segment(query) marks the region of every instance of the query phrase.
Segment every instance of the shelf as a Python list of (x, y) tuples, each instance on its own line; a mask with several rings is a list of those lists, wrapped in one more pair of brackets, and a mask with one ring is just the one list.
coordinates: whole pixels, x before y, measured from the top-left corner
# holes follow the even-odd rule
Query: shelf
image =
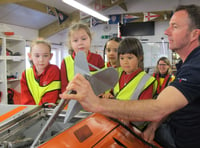
[[(20, 38), (16, 38), (0, 36), (0, 40), (2, 44), (0, 50), (1, 48), (0, 57), (0, 66), (1, 70), (0, 79), (0, 90), (2, 93), (1, 102), (0, 104), (7, 104), (8, 102), (8, 95), (7, 88), (11, 88), (16, 90), (16, 91), (20, 92), (21, 89), (20, 82), (22, 72), (25, 70), (25, 57), (24, 52), (25, 54), (25, 48), (26, 44), (25, 40)], [(11, 51), (12, 55), (7, 56), (7, 49)], [(17, 76), (12, 78), (7, 79), (8, 76), (12, 76), (10, 75), (14, 75)], [(19, 54), (20, 52), (20, 56)]]
[(10, 82), (13, 82), (20, 81), (20, 79), (11, 79), (6, 81)]
[(21, 61), (25, 60), (25, 57), (23, 56), (6, 56), (7, 61), (8, 60), (17, 61)]

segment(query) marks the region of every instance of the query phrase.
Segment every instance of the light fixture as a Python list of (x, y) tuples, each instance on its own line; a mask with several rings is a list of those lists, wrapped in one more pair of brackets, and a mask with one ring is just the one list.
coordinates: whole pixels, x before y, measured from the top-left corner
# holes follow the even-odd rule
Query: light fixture
[(62, 0), (63, 2), (75, 8), (81, 10), (79, 11), (83, 11), (83, 12), (88, 14), (99, 19), (103, 21), (108, 21), (109, 19), (109, 18), (101, 14), (96, 11), (93, 10), (78, 2), (74, 0)]

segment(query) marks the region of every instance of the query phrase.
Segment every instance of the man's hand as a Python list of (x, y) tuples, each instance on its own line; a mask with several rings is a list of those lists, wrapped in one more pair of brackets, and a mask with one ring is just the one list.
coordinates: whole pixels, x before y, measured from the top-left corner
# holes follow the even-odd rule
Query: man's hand
[(148, 142), (153, 144), (153, 141), (155, 136), (155, 132), (157, 128), (157, 126), (160, 124), (157, 122), (151, 122), (145, 130), (141, 135), (144, 140)]
[[(81, 74), (77, 74), (73, 79), (68, 85), (66, 89), (66, 91), (61, 94), (60, 95), (61, 98), (66, 99), (71, 99), (79, 101), (79, 102), (85, 110), (89, 111), (90, 112), (96, 112), (98, 108), (98, 103), (99, 99), (94, 93), (93, 89), (92, 89), (90, 84)], [(71, 94), (67, 93), (70, 91), (74, 91), (77, 93), (75, 94)]]

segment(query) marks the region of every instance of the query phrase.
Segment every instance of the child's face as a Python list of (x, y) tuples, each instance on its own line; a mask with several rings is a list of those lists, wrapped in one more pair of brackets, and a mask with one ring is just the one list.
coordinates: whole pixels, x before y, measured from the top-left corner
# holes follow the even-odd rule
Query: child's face
[(119, 43), (118, 42), (111, 40), (112, 41), (108, 41), (106, 45), (106, 51), (105, 49), (108, 61), (114, 64), (116, 64), (118, 59), (118, 52), (117, 54)]
[(133, 72), (138, 69), (138, 58), (133, 54), (120, 54), (119, 58), (120, 60), (120, 65), (124, 71), (128, 74), (132, 73)]
[(52, 54), (51, 55), (50, 50), (48, 46), (44, 44), (40, 43), (41, 44), (37, 44), (32, 47), (31, 53), (29, 53), (29, 59), (32, 61), (35, 66), (38, 73), (41, 74), (48, 65), (50, 60), (51, 60)]
[(76, 54), (79, 51), (84, 51), (86, 54), (87, 55), (89, 50), (90, 50), (91, 39), (90, 38), (84, 29), (80, 29), (76, 31), (74, 31), (71, 35), (71, 40), (70, 38), (71, 46), (75, 52)]

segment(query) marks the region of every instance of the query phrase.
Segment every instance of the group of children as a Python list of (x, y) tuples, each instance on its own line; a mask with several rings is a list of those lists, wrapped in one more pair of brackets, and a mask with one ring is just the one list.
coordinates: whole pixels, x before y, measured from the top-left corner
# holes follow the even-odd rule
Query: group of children
[[(61, 70), (55, 65), (50, 64), (50, 61), (53, 55), (51, 52), (51, 46), (46, 40), (39, 38), (32, 43), (30, 53), (28, 54), (30, 62), (32, 63), (32, 67), (26, 70), (22, 73), (21, 84), (21, 104), (36, 105), (41, 105), (47, 102), (56, 104), (59, 99), (59, 94), (64, 92), (69, 82), (74, 76), (74, 59), (78, 51), (84, 51), (86, 55), (89, 64), (89, 68), (91, 73), (92, 73), (98, 70), (93, 67), (100, 69), (108, 67), (114, 67), (118, 72), (119, 76), (119, 80), (117, 84), (110, 91), (103, 94), (103, 98), (116, 98), (120, 100), (130, 100), (139, 99), (139, 100), (152, 98), (160, 92), (168, 83), (174, 79), (170, 72), (170, 63), (164, 58), (160, 59), (157, 64), (158, 72), (151, 76), (144, 71), (144, 64), (143, 62), (144, 54), (142, 46), (139, 40), (135, 38), (126, 38), (122, 40), (121, 38), (114, 37), (108, 40), (105, 45), (104, 49), (104, 53), (106, 54), (108, 62), (105, 63), (103, 58), (99, 54), (93, 53), (90, 50), (92, 36), (88, 26), (81, 23), (77, 23), (69, 28), (68, 37), (68, 48), (74, 52), (63, 59), (61, 65)], [(165, 70), (160, 71), (158, 71), (165, 68)], [(164, 86), (161, 85), (164, 81)]]
[(21, 84), (21, 101), (20, 99), (21, 104), (32, 105), (41, 105), (45, 103), (52, 103), (56, 104), (59, 100), (59, 94), (65, 91), (66, 87), (71, 79), (73, 78), (74, 74), (74, 59), (78, 51), (84, 51), (87, 57), (88, 64), (94, 65), (89, 67), (91, 73), (97, 71), (93, 66), (101, 69), (105, 67), (104, 59), (98, 54), (90, 52), (90, 49), (92, 37), (91, 33), (87, 25), (81, 23), (77, 23), (70, 27), (68, 35), (68, 45), (70, 50), (73, 50), (72, 54), (63, 59), (61, 66), (61, 70), (55, 65), (50, 64), (50, 61), (53, 55), (51, 52), (51, 46), (45, 39), (39, 38), (31, 43), (30, 53), (28, 54), (30, 62), (32, 63), (32, 67), (26, 70), (22, 73)]

